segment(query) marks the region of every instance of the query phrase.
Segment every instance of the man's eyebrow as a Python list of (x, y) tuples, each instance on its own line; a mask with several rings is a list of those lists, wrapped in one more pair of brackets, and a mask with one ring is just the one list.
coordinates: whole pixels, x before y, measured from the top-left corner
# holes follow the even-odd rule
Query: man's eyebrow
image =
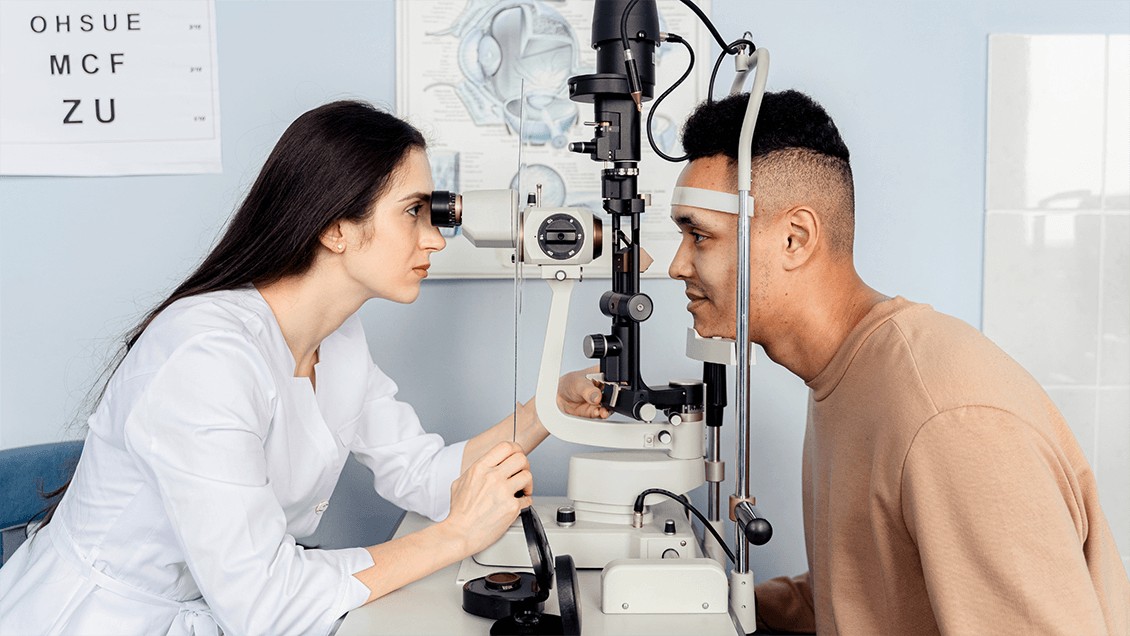
[(682, 226), (685, 225), (693, 228), (698, 227), (695, 217), (689, 214), (681, 213), (673, 217), (674, 224)]

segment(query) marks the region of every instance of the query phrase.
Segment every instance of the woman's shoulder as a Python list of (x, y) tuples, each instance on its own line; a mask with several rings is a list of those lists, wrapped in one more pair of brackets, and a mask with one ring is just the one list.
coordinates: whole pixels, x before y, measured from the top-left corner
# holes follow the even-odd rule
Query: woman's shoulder
[(215, 291), (179, 299), (155, 317), (150, 326), (160, 329), (176, 328), (194, 330), (245, 331), (262, 323), (265, 315), (270, 313), (269, 307), (255, 288), (249, 286), (231, 290)]
[(273, 350), (278, 348), (280, 335), (272, 333), (269, 307), (253, 286), (239, 289), (211, 292), (181, 299), (173, 303), (154, 318), (137, 341), (127, 358), (133, 358), (134, 373), (158, 366), (186, 343), (211, 339), (222, 340), (229, 343), (244, 343), (244, 347), (269, 359)]

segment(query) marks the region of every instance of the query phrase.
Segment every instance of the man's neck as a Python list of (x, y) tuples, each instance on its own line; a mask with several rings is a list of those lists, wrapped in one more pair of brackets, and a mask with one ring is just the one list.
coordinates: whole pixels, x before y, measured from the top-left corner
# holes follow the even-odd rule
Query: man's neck
[(854, 328), (876, 304), (890, 299), (864, 284), (852, 267), (847, 267), (838, 274), (822, 276), (818, 283), (800, 284), (790, 289), (791, 300), (786, 310), (787, 314), (777, 321), (769, 338), (762, 344), (771, 360), (784, 366), (807, 383), (814, 379), (830, 362)]

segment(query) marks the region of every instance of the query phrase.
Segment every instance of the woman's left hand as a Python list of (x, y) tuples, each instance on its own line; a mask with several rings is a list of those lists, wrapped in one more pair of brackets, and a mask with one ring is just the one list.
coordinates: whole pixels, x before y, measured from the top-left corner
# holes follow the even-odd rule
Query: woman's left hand
[(590, 374), (599, 373), (599, 366), (594, 366), (587, 369), (571, 372), (561, 377), (559, 381), (557, 400), (558, 406), (564, 413), (575, 416), (593, 419), (598, 418), (605, 419), (611, 415), (611, 411), (601, 405), (601, 391), (598, 383), (585, 377)]

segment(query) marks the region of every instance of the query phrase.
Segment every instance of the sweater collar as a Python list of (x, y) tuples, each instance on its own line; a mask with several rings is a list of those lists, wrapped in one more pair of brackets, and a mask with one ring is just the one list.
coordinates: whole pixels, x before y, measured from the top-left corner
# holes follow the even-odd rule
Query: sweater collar
[(918, 305), (907, 300), (900, 296), (878, 303), (857, 323), (824, 369), (806, 385), (813, 391), (813, 399), (818, 402), (829, 396), (836, 388), (859, 350), (870, 336), (883, 324), (901, 312)]

